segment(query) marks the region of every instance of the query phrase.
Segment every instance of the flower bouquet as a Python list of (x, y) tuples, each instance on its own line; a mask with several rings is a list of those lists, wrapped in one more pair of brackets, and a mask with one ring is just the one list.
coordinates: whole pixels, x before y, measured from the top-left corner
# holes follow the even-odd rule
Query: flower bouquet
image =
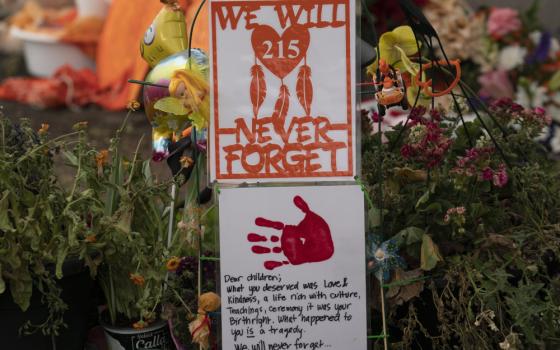
[(168, 236), (169, 209), (171, 181), (159, 182), (151, 175), (149, 160), (141, 160), (138, 151), (142, 141), (141, 139), (136, 152), (130, 159), (121, 154), (119, 147), (120, 137), (126, 125), (126, 119), (106, 150), (97, 150), (88, 143), (86, 130), (80, 130), (80, 140), (63, 150), (68, 163), (77, 170), (75, 189), (87, 192), (94, 200), (86, 212), (91, 230), (88, 240), (95, 243), (104, 260), (98, 271), (98, 281), (105, 297), (107, 308), (101, 315), (101, 322), (105, 330), (110, 349), (136, 349), (147, 348), (172, 349), (167, 323), (161, 318), (163, 296), (166, 288), (167, 270), (166, 265), (171, 256), (181, 256), (183, 235)]
[[(488, 107), (496, 122), (486, 117), (463, 124), (453, 113), (419, 107), (411, 110), (407, 126), (400, 124), (385, 132), (372, 134), (372, 120), (365, 116), (362, 142), (364, 187), (370, 203), (369, 218), (368, 268), (384, 286), (389, 337), (393, 345), (404, 348), (440, 348), (455, 347), (484, 349), (558, 346), (560, 314), (559, 284), (560, 272), (557, 266), (560, 258), (560, 209), (558, 171), (555, 163), (548, 161), (542, 147), (533, 141), (549, 121), (543, 111), (523, 107), (507, 99), (500, 99)], [(377, 300), (372, 305), (374, 316), (383, 309)]]

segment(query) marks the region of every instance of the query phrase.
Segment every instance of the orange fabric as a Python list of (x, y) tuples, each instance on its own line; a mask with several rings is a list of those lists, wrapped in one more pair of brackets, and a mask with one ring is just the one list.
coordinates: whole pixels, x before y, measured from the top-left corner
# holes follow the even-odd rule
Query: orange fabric
[(97, 91), (97, 86), (95, 74), (91, 70), (87, 69), (76, 70), (66, 65), (59, 68), (51, 78), (11, 78), (4, 80), (0, 86), (0, 100), (12, 100), (31, 105), (40, 108), (47, 108), (65, 106), (83, 106), (92, 103), (97, 103), (100, 97)]
[[(137, 98), (141, 90), (141, 85), (125, 83), (129, 79), (143, 80), (148, 70), (148, 66), (140, 55), (139, 46), (146, 30), (163, 5), (159, 0), (143, 0), (141, 5), (137, 4), (131, 4), (130, 0), (113, 0), (99, 43), (97, 55), (97, 75), (100, 88), (107, 91), (107, 96), (100, 102), (103, 107), (112, 110), (124, 109), (129, 100)], [(208, 46), (208, 27), (207, 10), (203, 9), (198, 18), (192, 47), (198, 47), (207, 50)], [(201, 0), (180, 0), (179, 3), (186, 12), (187, 28), (190, 28), (190, 22)]]
[(62, 41), (68, 43), (78, 46), (84, 53), (94, 59), (95, 59), (97, 46), (100, 34), (102, 32), (104, 23), (102, 19), (95, 17), (86, 17), (82, 18), (79, 18), (71, 23), (65, 28), (65, 32), (61, 38)]

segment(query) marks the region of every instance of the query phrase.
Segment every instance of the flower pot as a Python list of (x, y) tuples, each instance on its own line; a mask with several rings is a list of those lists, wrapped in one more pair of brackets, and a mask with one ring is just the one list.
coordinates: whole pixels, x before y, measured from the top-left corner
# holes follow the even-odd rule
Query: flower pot
[(14, 27), (13, 26), (10, 32), (13, 37), (20, 39), (23, 43), (23, 48), (27, 69), (31, 75), (39, 77), (49, 77), (53, 75), (57, 69), (66, 64), (76, 69), (88, 68), (94, 70), (95, 68), (95, 62), (76, 46), (62, 42), (57, 35), (46, 34), (27, 31)]
[[(62, 298), (68, 307), (64, 315), (64, 321), (68, 327), (60, 329), (60, 334), (54, 340), (57, 349), (72, 350), (83, 350), (88, 328), (88, 321), (93, 306), (91, 302), (91, 292), (93, 283), (88, 270), (84, 268), (82, 262), (77, 260), (69, 260), (63, 264), (64, 278), (57, 282), (62, 291)], [(29, 335), (19, 335), (19, 328), (29, 320), (34, 324), (41, 324), (49, 317), (49, 311), (42, 301), (42, 296), (38, 290), (34, 289), (30, 303), (30, 307), (24, 312), (14, 302), (8, 287), (6, 291), (0, 295), (0, 329), (1, 349), (34, 350), (54, 350), (53, 341), (50, 336), (45, 336), (39, 332)]]
[(174, 349), (172, 343), (168, 326), (165, 321), (158, 321), (143, 329), (136, 329), (129, 327), (115, 327), (102, 323), (106, 336), (108, 346), (108, 350), (170, 350)]

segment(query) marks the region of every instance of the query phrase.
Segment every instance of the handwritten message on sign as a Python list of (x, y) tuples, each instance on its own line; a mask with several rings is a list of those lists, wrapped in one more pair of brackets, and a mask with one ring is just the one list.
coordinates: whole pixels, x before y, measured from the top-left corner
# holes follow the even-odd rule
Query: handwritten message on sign
[(210, 145), (212, 179), (220, 181), (260, 181), (316, 179), (338, 180), (349, 179), (355, 174), (354, 79), (354, 0), (327, 0), (249, 1), (212, 1), (210, 13), (211, 33), (211, 74), (213, 82)]
[(222, 189), (219, 200), (221, 259), (222, 332), (223, 348), (239, 350), (305, 349), (360, 350), (366, 349), (366, 297), (365, 286), (363, 194), (358, 186), (253, 188)]

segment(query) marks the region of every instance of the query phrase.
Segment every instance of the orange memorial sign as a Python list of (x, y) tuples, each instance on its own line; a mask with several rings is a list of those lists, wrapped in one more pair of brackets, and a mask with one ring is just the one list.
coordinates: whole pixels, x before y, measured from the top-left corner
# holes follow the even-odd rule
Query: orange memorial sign
[(356, 145), (354, 56), (355, 18), (354, 0), (291, 0), (225, 1), (218, 0), (210, 2), (212, 102), (210, 137), (210, 166), (212, 181), (225, 182), (350, 180), (356, 173)]

